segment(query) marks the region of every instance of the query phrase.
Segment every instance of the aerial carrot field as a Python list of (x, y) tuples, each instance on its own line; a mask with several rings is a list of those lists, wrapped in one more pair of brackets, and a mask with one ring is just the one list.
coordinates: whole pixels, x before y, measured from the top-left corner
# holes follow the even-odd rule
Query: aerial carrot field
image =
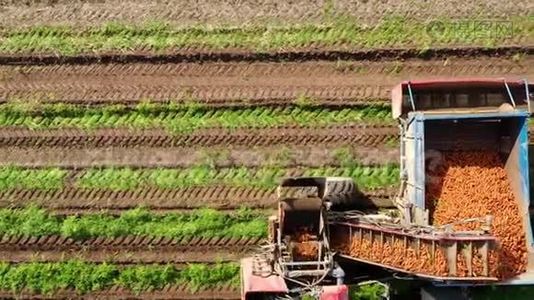
[[(354, 178), (362, 192), (361, 199), (370, 205), (387, 206), (398, 188), (399, 174), (398, 128), (391, 116), (389, 102), (391, 88), (401, 80), (448, 77), (500, 77), (534, 79), (534, 13), (530, 1), (444, 1), (437, 3), (409, 0), (387, 1), (237, 1), (198, 1), (70, 0), (28, 1), (0, 0), (0, 297), (39, 298), (105, 297), (187, 299), (239, 299), (239, 260), (260, 245), (267, 234), (267, 217), (276, 207), (275, 189), (281, 178), (291, 176), (346, 176)], [(472, 26), (481, 20), (493, 20), (494, 27)]]

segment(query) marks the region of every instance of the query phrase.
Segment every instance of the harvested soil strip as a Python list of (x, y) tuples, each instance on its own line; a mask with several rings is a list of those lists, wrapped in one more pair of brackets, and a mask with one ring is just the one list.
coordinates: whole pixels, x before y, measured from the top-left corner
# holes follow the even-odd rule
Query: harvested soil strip
[[(54, 191), (20, 190), (15, 190), (0, 192), (0, 207), (23, 207), (30, 204), (36, 204), (43, 207), (55, 210), (67, 210), (71, 212), (89, 212), (102, 209), (121, 210), (132, 209), (141, 206), (155, 210), (170, 211), (208, 207), (223, 210), (237, 209), (244, 206), (254, 208), (275, 208), (277, 203), (275, 191), (271, 190), (252, 188), (245, 188), (222, 186), (211, 186), (207, 187), (197, 187), (177, 189), (163, 189), (151, 188), (123, 191), (77, 189), (73, 188)], [(364, 192), (360, 199), (362, 206), (392, 207), (391, 196), (395, 195), (396, 189), (392, 188)]]
[[(144, 299), (195, 300), (236, 300), (240, 299), (240, 292), (239, 288), (229, 285), (225, 285), (214, 288), (197, 290), (193, 292), (189, 286), (167, 286), (160, 290), (156, 290), (148, 292), (134, 293), (133, 291), (119, 287), (115, 287), (104, 291), (98, 291), (83, 295), (83, 299)], [(79, 293), (74, 290), (63, 290), (58, 291), (51, 295), (38, 294), (29, 292), (15, 293), (7, 291), (0, 292), (0, 298), (33, 299), (75, 299), (80, 298)]]
[(11, 166), (17, 166), (33, 168), (53, 166), (66, 168), (113, 167), (165, 167), (169, 168), (176, 167), (184, 168), (201, 165), (208, 165), (220, 168), (240, 166), (252, 168), (267, 166), (293, 167), (302, 166), (316, 167), (327, 166), (339, 166), (351, 162), (363, 165), (376, 165), (393, 164), (398, 162), (398, 149), (386, 146), (379, 147), (353, 146), (333, 149), (327, 146), (319, 145), (313, 147), (308, 146), (280, 147), (219, 147), (199, 148), (177, 147), (135, 147), (131, 148), (119, 147), (91, 148), (74, 148), (40, 147), (37, 151), (33, 148), (19, 147), (0, 147), (0, 165)]
[(179, 249), (157, 249), (125, 250), (118, 249), (114, 250), (99, 249), (69, 250), (64, 251), (48, 250), (17, 249), (11, 250), (0, 250), (0, 254), (3, 262), (16, 264), (17, 263), (38, 262), (47, 263), (61, 262), (70, 259), (79, 260), (91, 263), (112, 263), (123, 266), (130, 266), (140, 264), (155, 264), (164, 265), (171, 264), (177, 268), (183, 268), (190, 264), (196, 263), (209, 264), (213, 264), (217, 262), (238, 262), (246, 256), (254, 254), (252, 252), (240, 254), (227, 251), (207, 250), (190, 250), (186, 252)]
[(480, 47), (473, 47), (437, 48), (427, 49), (423, 52), (419, 49), (409, 48), (399, 49), (385, 48), (369, 50), (339, 50), (325, 49), (321, 50), (313, 49), (297, 51), (261, 52), (240, 51), (226, 52), (191, 50), (177, 51), (170, 53), (157, 55), (148, 53), (128, 54), (91, 54), (71, 56), (45, 55), (0, 55), (0, 65), (50, 65), (65, 64), (72, 65), (105, 64), (117, 63), (121, 64), (132, 63), (150, 63), (154, 64), (171, 63), (188, 63), (229, 62), (276, 62), (331, 61), (336, 62), (342, 60), (369, 61), (402, 60), (418, 58), (429, 60), (434, 59), (469, 58), (488, 59), (500, 57), (505, 58), (510, 58), (514, 56), (534, 55), (534, 46), (503, 46), (494, 48)]
[[(527, 54), (516, 59), (509, 57), (493, 57), (481, 61), (474, 58), (449, 58), (445, 61), (416, 59), (393, 61), (358, 61), (344, 60), (335, 62), (321, 61), (287, 62), (282, 63), (270, 62), (249, 62), (165, 63), (161, 64), (141, 63), (86, 64), (26, 65), (0, 65), (0, 72), (4, 75), (3, 79), (14, 87), (25, 85), (32, 81), (39, 81), (46, 87), (45, 83), (51, 83), (62, 84), (56, 78), (68, 79), (70, 77), (95, 79), (99, 76), (108, 76), (115, 79), (131, 76), (149, 79), (153, 76), (171, 79), (175, 77), (182, 77), (186, 80), (200, 80), (207, 77), (221, 80), (218, 85), (229, 81), (236, 80), (243, 85), (250, 86), (254, 85), (246, 82), (245, 78), (260, 79), (274, 79), (281, 83), (280, 77), (287, 77), (296, 80), (302, 77), (312, 77), (327, 78), (338, 75), (359, 76), (371, 74), (384, 76), (388, 75), (401, 77), (408, 74), (422, 77), (428, 75), (439, 76), (450, 75), (461, 76), (478, 75), (499, 76), (503, 73), (520, 75), (524, 72), (532, 72), (528, 67), (534, 58)], [(315, 84), (326, 85), (331, 85), (337, 81), (329, 79), (325, 82)], [(71, 79), (67, 81), (74, 84), (76, 80)], [(212, 86), (211, 82), (202, 85)]]
[(32, 261), (48, 262), (63, 261), (67, 258), (72, 259), (78, 259), (89, 262), (111, 262), (119, 264), (152, 263), (171, 263), (175, 264), (196, 263), (208, 263), (220, 261), (237, 261), (248, 254), (260, 244), (261, 238), (162, 238), (131, 236), (115, 238), (96, 238), (78, 241), (60, 236), (26, 237), (3, 236), (0, 242), (0, 254), (3, 261), (16, 263)]
[(146, 249), (114, 249), (110, 250), (104, 249), (89, 249), (77, 250), (71, 249), (63, 251), (56, 250), (26, 249), (16, 249), (0, 250), (0, 254), (3, 262), (17, 263), (30, 262), (60, 262), (66, 259), (74, 259), (94, 263), (101, 263), (105, 262), (110, 263), (131, 265), (132, 264), (172, 264), (178, 267), (191, 263), (237, 262), (242, 258), (253, 253), (252, 251), (246, 252), (241, 252), (237, 249), (229, 250), (205, 249), (187, 249), (187, 250), (175, 248), (165, 249), (156, 248)]
[(192, 134), (171, 135), (163, 129), (141, 130), (115, 129), (104, 129), (87, 131), (76, 129), (62, 129), (41, 131), (13, 128), (0, 128), (0, 147), (6, 147), (10, 146), (39, 148), (44, 147), (60, 147), (69, 148), (92, 147), (129, 147), (144, 146), (159, 147), (200, 146), (205, 147), (230, 145), (252, 147), (256, 146), (293, 145), (307, 146), (312, 145), (337, 146), (342, 145), (350, 145), (375, 146), (398, 140), (398, 129), (393, 126), (369, 125), (352, 125), (350, 126), (332, 126), (320, 128), (306, 128), (291, 126), (267, 129), (238, 129), (234, 130), (220, 129), (199, 130)]
[(155, 20), (167, 21), (183, 25), (205, 24), (214, 25), (223, 24), (232, 25), (253, 24), (271, 21), (289, 23), (324, 22), (325, 17), (341, 13), (353, 17), (360, 23), (370, 25), (392, 14), (412, 19), (426, 20), (445, 17), (450, 18), (475, 17), (479, 16), (483, 19), (499, 18), (503, 16), (518, 16), (528, 14), (531, 8), (528, 1), (503, 2), (490, 1), (483, 5), (477, 2), (467, 2), (452, 0), (432, 4), (423, 2), (416, 5), (410, 0), (396, 1), (392, 3), (384, 2), (367, 2), (357, 3), (345, 0), (322, 3), (314, 1), (302, 0), (281, 3), (274, 0), (237, 2), (228, 0), (215, 2), (210, 1), (174, 0), (162, 2), (144, 2), (117, 0), (109, 0), (94, 2), (61, 0), (47, 3), (33, 0), (23, 2), (12, 0), (5, 0), (1, 2), (3, 9), (0, 13), (0, 26), (13, 26), (22, 27), (36, 25), (71, 24), (77, 26), (97, 25), (113, 20), (119, 22), (142, 23)]
[(134, 103), (142, 99), (150, 99), (154, 101), (185, 101), (198, 100), (210, 105), (233, 105), (282, 104), (293, 102), (300, 97), (310, 97), (323, 104), (354, 104), (363, 101), (375, 102), (377, 101), (388, 102), (391, 87), (408, 77), (412, 79), (449, 76), (499, 76), (529, 78), (534, 81), (534, 73), (528, 66), (534, 64), (532, 56), (527, 56), (515, 61), (507, 58), (490, 58), (483, 61), (473, 59), (451, 58), (441, 61), (431, 61), (417, 60), (381, 62), (364, 61), (360, 62), (341, 61), (331, 62), (267, 63), (183, 63), (145, 64), (147, 63), (32, 66), (0, 66), (0, 101), (15, 99), (27, 100), (32, 99), (51, 102), (92, 103)]
[[(492, 232), (498, 239), (499, 244), (496, 250), (496, 255), (490, 258), (492, 268), (491, 273), (501, 278), (510, 278), (525, 271), (527, 263), (527, 255), (525, 235), (519, 205), (513, 193), (506, 171), (498, 153), (494, 152), (452, 152), (443, 154), (443, 165), (431, 172), (433, 180), (427, 189), (426, 199), (430, 208), (433, 223), (439, 225), (448, 224), (471, 218), (482, 218), (489, 215), (493, 216), (492, 225)], [(472, 229), (473, 223), (454, 225), (461, 230)]]

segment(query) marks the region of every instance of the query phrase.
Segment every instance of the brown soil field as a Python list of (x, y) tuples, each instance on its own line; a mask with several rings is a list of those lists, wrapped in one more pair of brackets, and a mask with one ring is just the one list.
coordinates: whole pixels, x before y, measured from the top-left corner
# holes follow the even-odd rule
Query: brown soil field
[(534, 74), (530, 67), (534, 62), (533, 56), (527, 56), (515, 61), (509, 57), (484, 59), (452, 58), (429, 61), (416, 59), (379, 62), (366, 61), (300, 62), (268, 63), (264, 62), (244, 63), (176, 63), (154, 64), (141, 63), (127, 64), (110, 64), (30, 66), (8, 65), (0, 66), (0, 101), (27, 99), (34, 101), (80, 103), (134, 103), (142, 99), (154, 101), (199, 101), (211, 105), (235, 105), (284, 104), (304, 96), (325, 104), (354, 104), (364, 102), (388, 103), (391, 87), (405, 79), (437, 78), (446, 76), (527, 78), (534, 81)]
[(153, 1), (147, 2), (131, 0), (74, 1), (62, 0), (27, 0), (23, 1), (9, 0), (1, 0), (0, 5), (0, 26), (14, 26), (21, 27), (39, 24), (64, 24), (84, 26), (113, 21), (133, 23), (161, 20), (181, 25), (202, 24), (218, 25), (216, 24), (233, 25), (265, 23), (288, 23), (319, 22), (327, 19), (328, 15), (339, 13), (353, 17), (359, 23), (370, 25), (392, 14), (412, 19), (425, 20), (429, 18), (444, 17), (455, 18), (475, 16), (486, 19), (505, 18), (511, 15), (515, 16), (526, 15), (534, 10), (531, 2), (525, 0), (511, 1), (476, 1), (468, 2), (456, 0), (443, 1), (434, 3), (418, 0), (374, 1), (351, 1), (347, 0), (325, 1), (316, 1), (302, 0), (283, 2), (273, 0), (237, 1), (227, 0), (214, 2), (207, 0), (198, 1), (188, 0)]

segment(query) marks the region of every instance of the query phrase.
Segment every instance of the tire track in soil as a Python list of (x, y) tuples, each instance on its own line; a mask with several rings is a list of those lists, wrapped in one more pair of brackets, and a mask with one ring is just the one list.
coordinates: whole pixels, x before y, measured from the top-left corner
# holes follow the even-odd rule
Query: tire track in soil
[(61, 236), (44, 236), (38, 237), (5, 235), (0, 238), (0, 254), (4, 261), (15, 263), (31, 261), (40, 261), (45, 262), (62, 261), (66, 258), (74, 258), (92, 262), (112, 262), (118, 264), (157, 263), (171, 263), (177, 265), (183, 265), (187, 263), (213, 263), (219, 261), (236, 261), (250, 253), (261, 244), (263, 238), (255, 237), (236, 237), (232, 238), (224, 237), (185, 237), (179, 238), (142, 236), (100, 237), (81, 240), (77, 240)]
[(470, 2), (452, 0), (435, 3), (414, 2), (409, 0), (390, 2), (358, 2), (343, 0), (328, 2), (303, 0), (283, 2), (273, 0), (263, 1), (208, 1), (176, 0), (152, 2), (143, 2), (127, 0), (75, 1), (58, 0), (46, 2), (40, 1), (1, 0), (0, 4), (4, 8), (0, 13), (0, 26), (23, 27), (34, 25), (67, 24), (78, 27), (103, 24), (112, 20), (121, 23), (144, 23), (148, 21), (158, 20), (182, 26), (191, 26), (200, 24), (236, 26), (244, 24), (263, 24), (269, 21), (300, 24), (321, 23), (325, 21), (325, 14), (351, 16), (357, 24), (373, 25), (391, 14), (413, 20), (427, 20), (446, 17), (453, 19), (463, 18), (498, 19), (507, 16), (519, 16), (526, 15), (533, 9), (529, 2), (524, 0), (509, 2), (498, 1)]
[(76, 148), (85, 147), (136, 147), (140, 146), (163, 147), (192, 147), (233, 146), (262, 147), (279, 145), (294, 146), (298, 145), (303, 146), (317, 145), (330, 146), (348, 145), (371, 146), (381, 145), (398, 140), (398, 130), (395, 126), (381, 125), (361, 125), (330, 126), (311, 128), (292, 126), (264, 129), (241, 129), (231, 130), (216, 128), (199, 130), (191, 134), (172, 135), (162, 129), (137, 130), (121, 129), (103, 129), (88, 131), (78, 129), (36, 130), (4, 127), (0, 129), (0, 147), (29, 147), (33, 148), (50, 147)]
[(435, 61), (417, 60), (378, 62), (369, 61), (357, 62), (352, 61), (280, 63), (182, 63), (148, 64), (144, 63), (122, 64), (57, 65), (45, 66), (26, 65), (0, 66), (0, 102), (12, 99), (34, 99), (49, 102), (90, 103), (135, 103), (141, 100), (189, 102), (193, 99), (210, 105), (221, 106), (236, 105), (287, 104), (300, 97), (310, 97), (324, 104), (353, 104), (365, 102), (388, 103), (391, 87), (405, 79), (431, 78), (449, 76), (527, 77), (534, 81), (534, 72), (527, 67), (534, 63), (534, 57), (527, 56), (516, 61), (500, 58), (489, 58), (484, 60), (453, 58)]
[[(229, 210), (238, 209), (244, 206), (259, 209), (275, 209), (277, 201), (275, 190), (244, 187), (213, 186), (170, 189), (149, 188), (123, 191), (116, 191), (97, 189), (88, 189), (66, 188), (61, 190), (49, 191), (17, 189), (0, 192), (0, 207), (24, 207), (31, 204), (37, 204), (42, 207), (56, 211), (67, 211), (71, 213), (91, 213), (106, 209), (122, 211), (142, 206), (152, 210), (163, 211), (189, 210), (208, 207), (220, 210)], [(391, 199), (398, 190), (394, 187), (371, 190), (363, 190), (359, 198), (363, 207), (369, 206), (392, 207)]]

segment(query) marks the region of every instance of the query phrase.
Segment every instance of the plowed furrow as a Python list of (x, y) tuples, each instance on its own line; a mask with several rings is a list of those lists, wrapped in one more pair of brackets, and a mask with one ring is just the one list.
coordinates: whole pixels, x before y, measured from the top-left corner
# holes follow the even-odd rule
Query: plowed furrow
[[(123, 84), (114, 79), (113, 83), (121, 84), (113, 87), (99, 85), (69, 86), (60, 86), (50, 85), (37, 87), (27, 87), (11, 88), (7, 91), (0, 91), (0, 102), (13, 99), (30, 99), (36, 97), (35, 95), (44, 95), (44, 101), (51, 102), (84, 103), (88, 102), (99, 103), (136, 103), (144, 99), (149, 99), (154, 102), (163, 101), (173, 101), (186, 102), (192, 99), (198, 99), (211, 105), (224, 106), (242, 104), (246, 105), (285, 104), (293, 101), (299, 97), (309, 97), (328, 104), (360, 104), (364, 102), (383, 103), (390, 93), (389, 86), (369, 86), (355, 85), (348, 87), (341, 87), (337, 86), (324, 88), (320, 87), (306, 86), (282, 87), (278, 86), (262, 87), (252, 87), (230, 86), (225, 87), (177, 86), (172, 84), (148, 86)], [(150, 79), (156, 83), (160, 79)], [(55, 95), (49, 98), (45, 95)], [(205, 81), (211, 81), (207, 77)], [(80, 79), (81, 83), (85, 79)], [(351, 101), (346, 99), (356, 99)]]
[(59, 236), (28, 237), (2, 236), (0, 243), (0, 254), (3, 261), (16, 263), (32, 261), (52, 262), (57, 261), (64, 261), (66, 257), (92, 262), (111, 262), (119, 264), (152, 263), (170, 263), (174, 264), (197, 263), (212, 263), (218, 261), (237, 261), (249, 253), (261, 243), (261, 238), (252, 237), (230, 238), (221, 237), (211, 238), (181, 238), (138, 236), (130, 236), (115, 238), (108, 238), (102, 237), (85, 240), (76, 240)]
[(58, 235), (35, 237), (27, 236), (0, 235), (0, 249), (28, 248), (46, 250), (67, 250), (98, 249), (117, 250), (140, 249), (154, 247), (186, 250), (192, 248), (197, 248), (202, 250), (202, 247), (217, 249), (223, 249), (239, 251), (243, 247), (252, 247), (260, 244), (262, 238), (254, 237), (163, 237), (141, 236), (101, 237), (79, 240)]
[(125, 147), (148, 146), (155, 147), (206, 146), (228, 145), (254, 147), (280, 145), (336, 145), (351, 144), (363, 146), (373, 146), (380, 145), (392, 140), (396, 140), (398, 131), (394, 126), (377, 126), (355, 125), (353, 126), (334, 126), (323, 128), (309, 128), (285, 127), (257, 130), (259, 129), (241, 129), (233, 131), (221, 129), (202, 130), (192, 134), (176, 135), (171, 135), (162, 130), (145, 130), (133, 131), (125, 129), (110, 129), (90, 131), (86, 131), (75, 129), (66, 129), (42, 131), (37, 130), (10, 128), (0, 128), (0, 147), (30, 147), (34, 148), (47, 147), (77, 148), (82, 147)]
[[(139, 206), (143, 206), (150, 209), (165, 211), (183, 210), (207, 207), (218, 209), (237, 209), (244, 206), (249, 207), (271, 209), (276, 207), (276, 194), (274, 190), (240, 187), (214, 186), (196, 187), (177, 189), (165, 189), (151, 188), (123, 191), (113, 191), (109, 190), (68, 188), (52, 191), (28, 190), (11, 190), (0, 192), (0, 207), (20, 207), (31, 204), (36, 204), (54, 210), (76, 212), (89, 212), (103, 209), (120, 210), (132, 209)], [(392, 206), (391, 198), (394, 194), (394, 190), (388, 188), (372, 191), (364, 191), (359, 200), (362, 206), (371, 206), (388, 207)]]
[(120, 79), (124, 76), (137, 76), (145, 78), (151, 78), (148, 76), (160, 76), (194, 78), (213, 77), (217, 78), (234, 77), (272, 77), (287, 76), (296, 77), (304, 75), (308, 76), (349, 75), (359, 72), (369, 74), (409, 73), (415, 75), (447, 75), (452, 73), (456, 75), (471, 75), (476, 74), (499, 75), (503, 73), (519, 73), (529, 71), (528, 66), (534, 58), (526, 57), (516, 62), (501, 58), (489, 58), (484, 60), (452, 58), (446, 62), (437, 60), (429, 61), (415, 59), (403, 61), (362, 61), (356, 62), (344, 61), (332, 63), (323, 61), (274, 63), (264, 62), (246, 63), (242, 62), (228, 63), (215, 62), (211, 63), (166, 63), (154, 64), (140, 63), (118, 64), (86, 64), (72, 65), (60, 64), (44, 66), (42, 65), (0, 66), (0, 72), (11, 75), (9, 83), (14, 86), (26, 84), (22, 82), (15, 82), (15, 80), (38, 80), (42, 82), (54, 82), (50, 76), (57, 76), (74, 77), (67, 82), (75, 82), (78, 76), (116, 76)]
[(320, 45), (282, 51), (268, 52), (252, 52), (248, 50), (233, 49), (226, 51), (217, 51), (200, 47), (186, 47), (158, 54), (150, 54), (151, 48), (145, 52), (96, 54), (84, 54), (72, 56), (51, 55), (42, 53), (38, 55), (20, 54), (21, 55), (11, 54), (0, 55), (0, 65), (35, 65), (79, 64), (142, 63), (191, 63), (232, 62), (283, 62), (324, 61), (337, 62), (341, 60), (370, 61), (399, 60), (418, 59), (435, 60), (452, 58), (457, 59), (476, 59), (509, 58), (515, 55), (534, 55), (534, 47), (528, 43), (517, 43), (511, 46), (503, 44), (498, 47), (482, 47), (478, 46), (466, 47), (441, 47), (426, 49), (423, 53), (420, 48), (400, 48), (362, 49), (355, 50), (341, 46), (335, 47), (327, 47)]

